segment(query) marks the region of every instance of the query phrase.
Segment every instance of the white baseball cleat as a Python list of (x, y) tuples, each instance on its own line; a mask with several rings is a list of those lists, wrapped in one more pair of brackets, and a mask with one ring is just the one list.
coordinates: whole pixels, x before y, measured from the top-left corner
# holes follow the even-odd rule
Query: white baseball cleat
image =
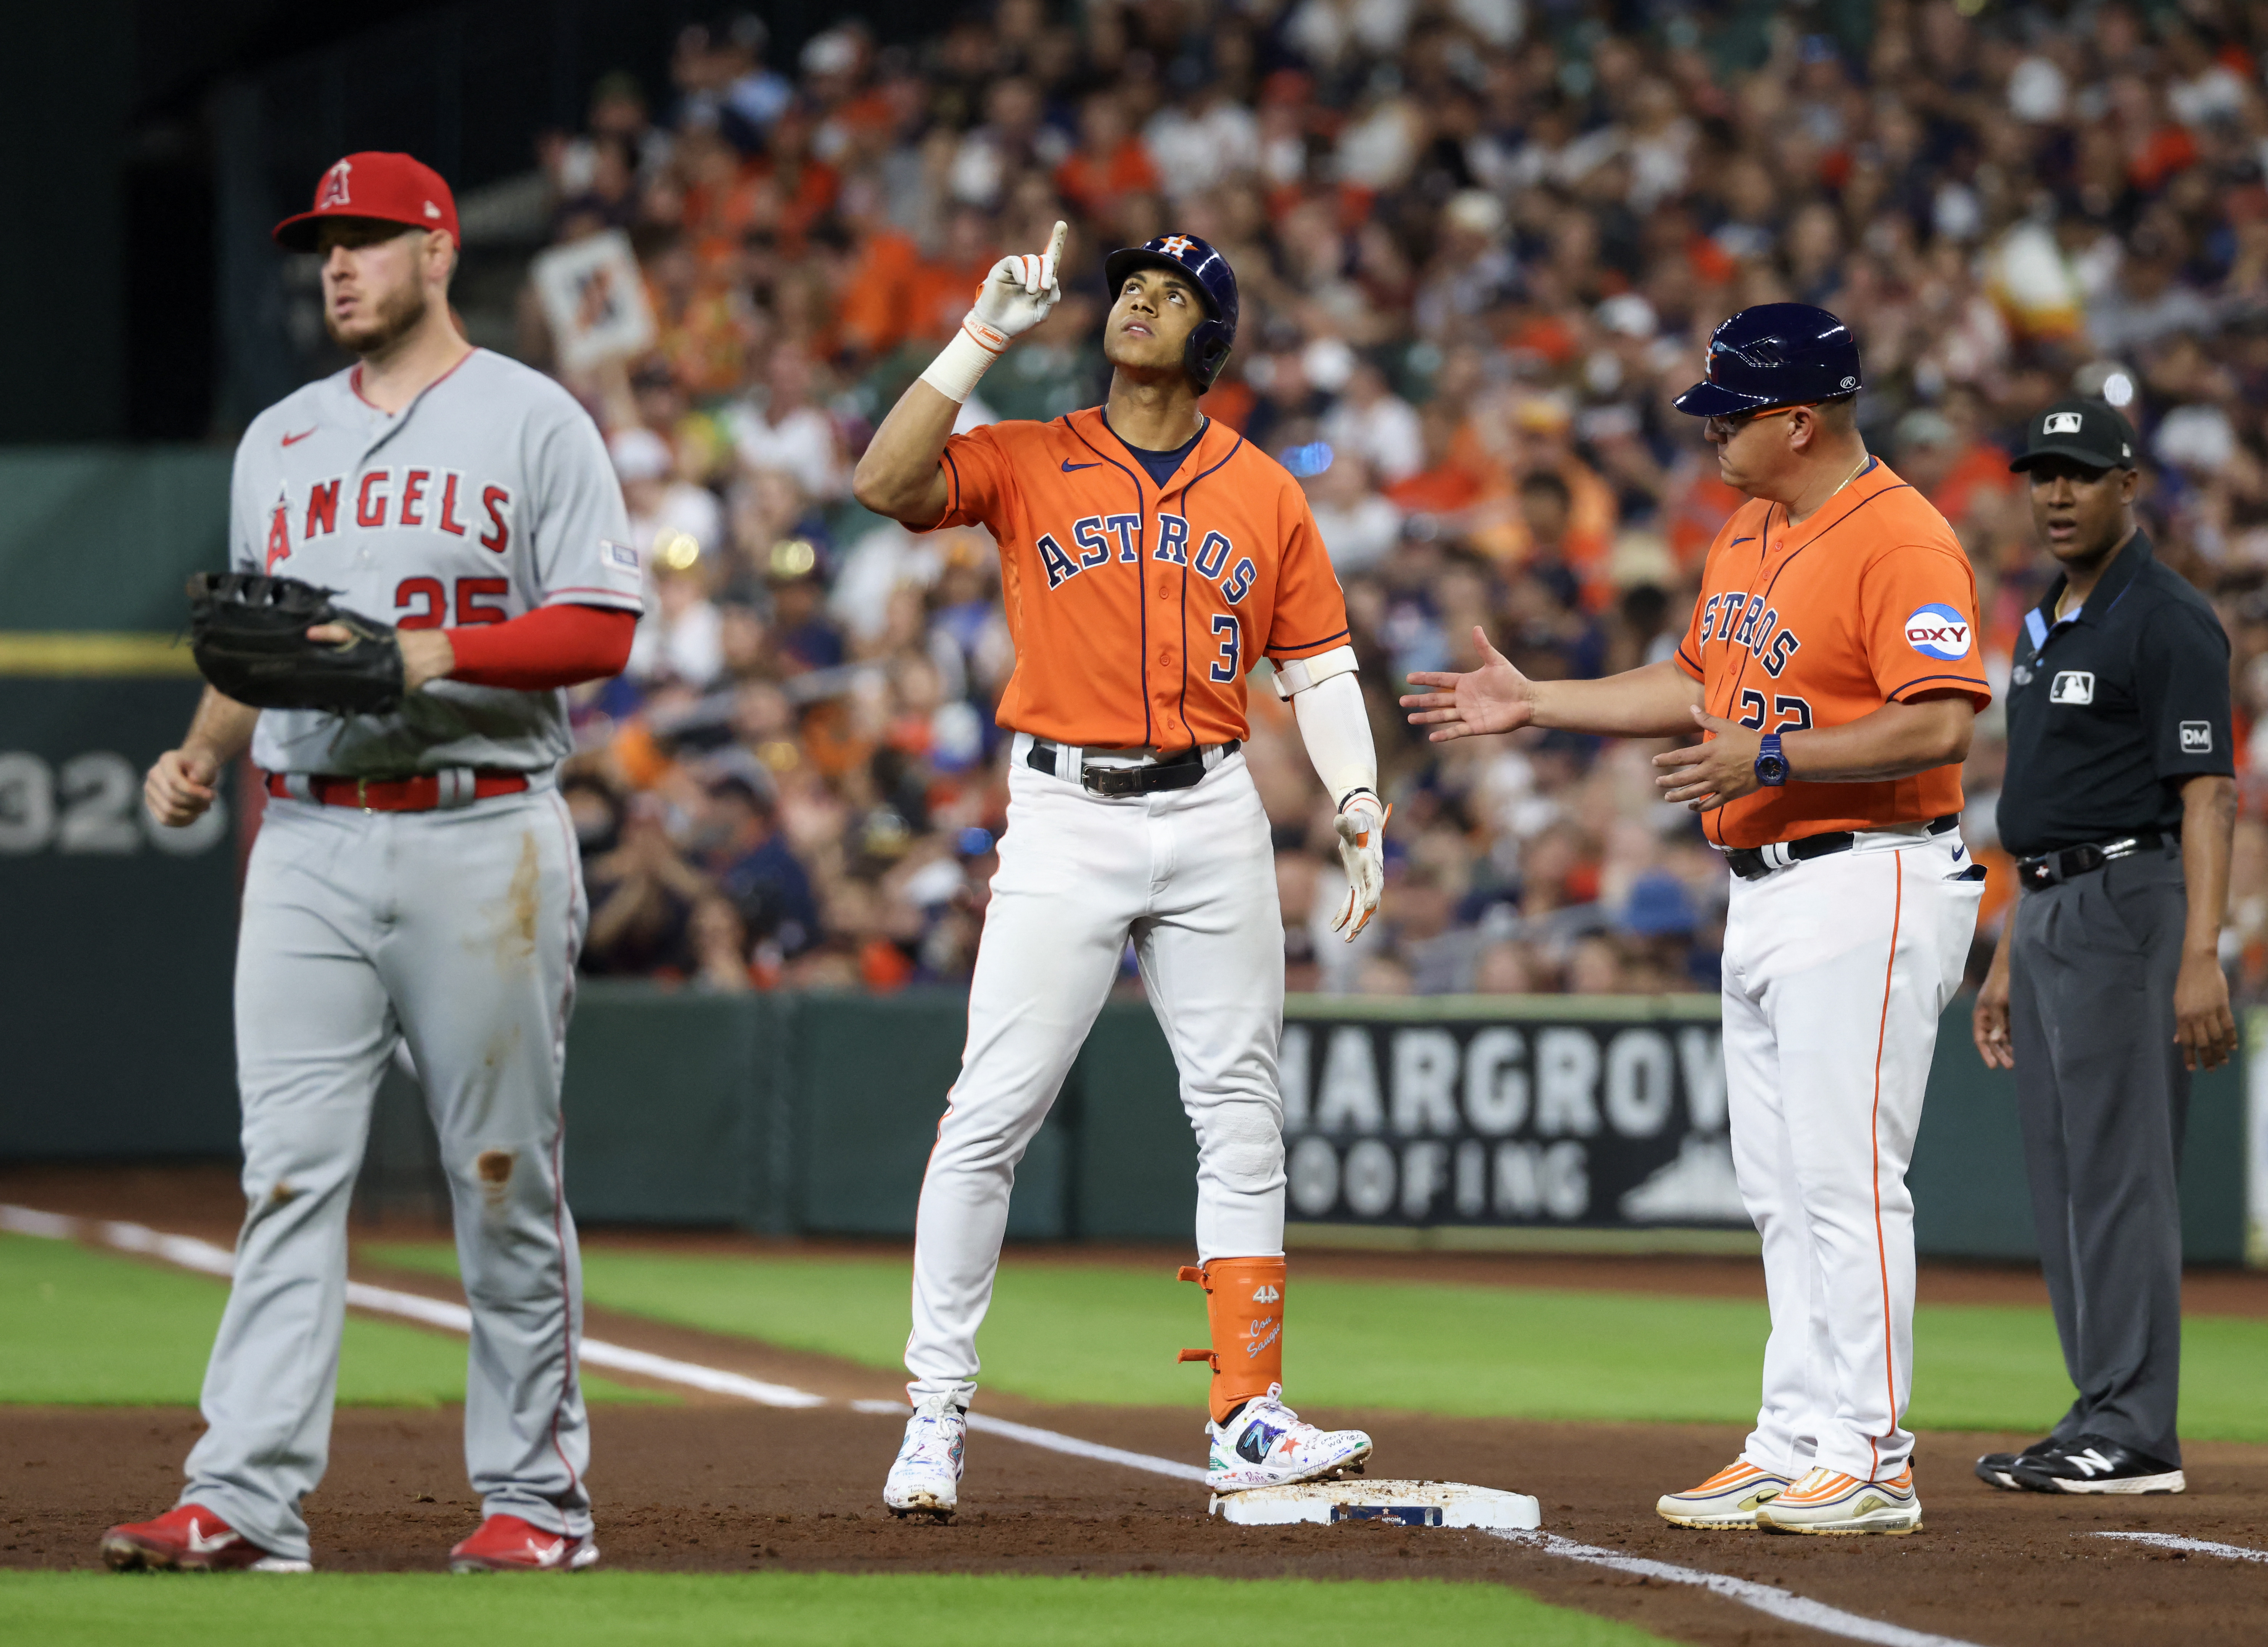
[(1323, 1430), (1300, 1419), (1281, 1400), (1281, 1385), (1271, 1384), (1266, 1395), (1252, 1399), (1225, 1426), (1209, 1422), (1205, 1430), (1211, 1445), (1206, 1484), (1217, 1494), (1322, 1480), (1359, 1468), (1373, 1449), (1370, 1437), (1359, 1430)]
[(1910, 1533), (1921, 1528), (1922, 1513), (1910, 1464), (1887, 1480), (1868, 1481), (1816, 1467), (1756, 1511), (1757, 1526), (1770, 1532), (1815, 1534)]
[(921, 1511), (943, 1520), (956, 1510), (958, 1484), (963, 1467), (967, 1421), (965, 1409), (938, 1395), (917, 1407), (907, 1425), (903, 1443), (885, 1482), (884, 1504), (896, 1517)]
[(1790, 1479), (1759, 1468), (1744, 1459), (1738, 1459), (1693, 1489), (1658, 1498), (1656, 1513), (1673, 1524), (1704, 1530), (1753, 1530), (1757, 1525), (1758, 1509), (1790, 1486)]

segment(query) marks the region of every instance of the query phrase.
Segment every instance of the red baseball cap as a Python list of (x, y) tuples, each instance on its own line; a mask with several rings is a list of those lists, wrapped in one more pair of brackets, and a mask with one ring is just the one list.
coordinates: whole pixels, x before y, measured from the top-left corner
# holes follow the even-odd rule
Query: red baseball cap
[(326, 171), (317, 187), (313, 210), (284, 219), (272, 232), (276, 242), (293, 251), (315, 250), (318, 225), (326, 218), (373, 219), (446, 232), (455, 244), (461, 245), (457, 210), (451, 190), (437, 172), (404, 152), (364, 151), (345, 156)]

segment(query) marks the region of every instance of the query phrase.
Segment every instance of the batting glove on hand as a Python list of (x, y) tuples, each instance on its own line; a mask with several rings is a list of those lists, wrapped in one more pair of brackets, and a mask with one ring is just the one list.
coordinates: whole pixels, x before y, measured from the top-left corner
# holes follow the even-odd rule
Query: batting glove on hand
[(1380, 906), (1383, 886), (1383, 831), (1392, 810), (1368, 790), (1356, 790), (1342, 803), (1335, 822), (1342, 862), (1350, 885), (1348, 899), (1331, 925), (1350, 943), (1363, 930)]
[(1067, 224), (1058, 220), (1045, 254), (1006, 256), (995, 264), (978, 290), (975, 303), (963, 325), (995, 350), (1044, 321), (1060, 297), (1057, 268), (1067, 236)]

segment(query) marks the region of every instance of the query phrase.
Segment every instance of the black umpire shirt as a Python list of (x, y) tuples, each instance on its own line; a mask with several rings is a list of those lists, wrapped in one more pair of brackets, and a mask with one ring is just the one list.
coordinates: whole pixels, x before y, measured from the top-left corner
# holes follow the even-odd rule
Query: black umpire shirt
[(2007, 758), (1997, 817), (2003, 846), (2024, 857), (2147, 829), (2173, 834), (2182, 820), (2181, 783), (2199, 775), (2233, 776), (2228, 638), (2208, 601), (2180, 576), (2158, 560), (2139, 530), (2123, 547), (2077, 614), (2058, 622), (2054, 613), (2068, 581), (2059, 575), (2038, 607), (2027, 613), (2007, 695)]

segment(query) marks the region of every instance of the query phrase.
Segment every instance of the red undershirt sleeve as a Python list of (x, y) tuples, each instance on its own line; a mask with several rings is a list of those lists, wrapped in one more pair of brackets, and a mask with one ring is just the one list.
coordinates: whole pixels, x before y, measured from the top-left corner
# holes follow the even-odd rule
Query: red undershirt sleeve
[(544, 607), (500, 623), (446, 629), (457, 661), (448, 678), (477, 685), (527, 691), (553, 689), (619, 674), (628, 662), (637, 622), (635, 612), (563, 603)]

